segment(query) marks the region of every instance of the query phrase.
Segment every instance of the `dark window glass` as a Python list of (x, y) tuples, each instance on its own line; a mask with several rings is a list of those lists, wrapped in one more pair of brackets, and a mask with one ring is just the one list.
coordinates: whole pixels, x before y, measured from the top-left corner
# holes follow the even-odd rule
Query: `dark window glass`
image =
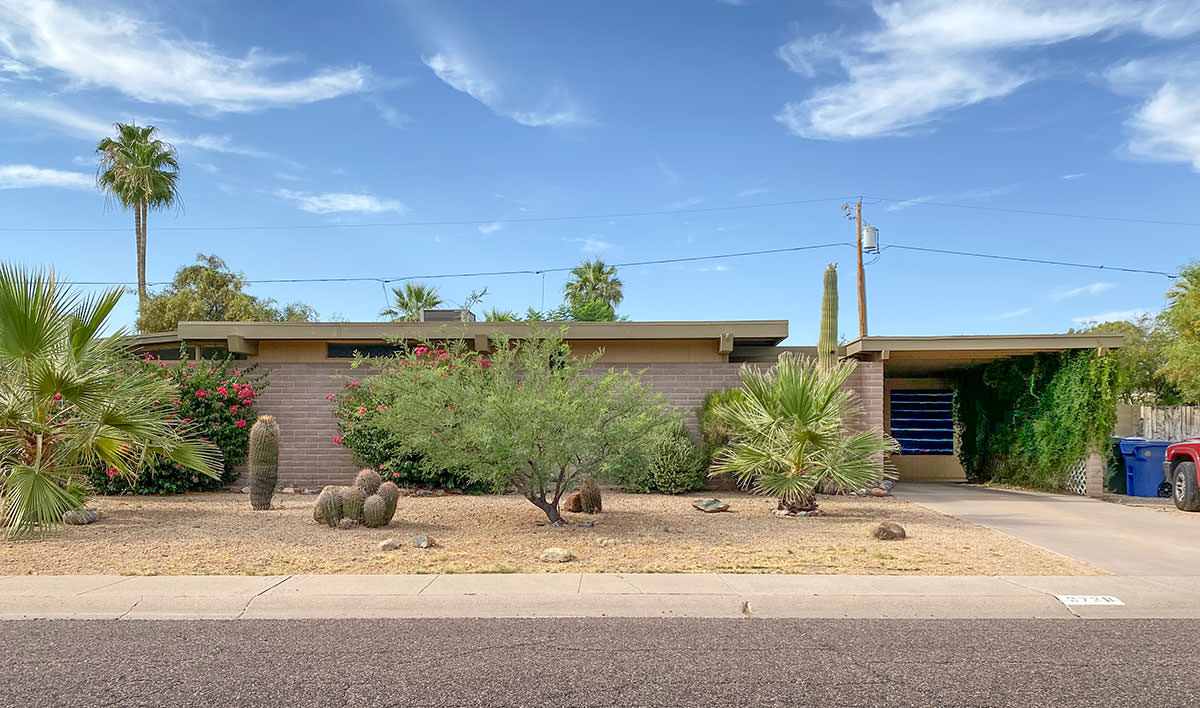
[[(227, 347), (215, 346), (202, 346), (200, 354), (201, 358), (206, 360), (219, 359), (223, 360), (231, 355)], [(231, 356), (235, 360), (242, 360), (246, 359), (246, 355), (236, 353)]]
[(145, 350), (141, 351), (143, 355), (151, 355), (156, 359), (170, 361), (177, 361), (181, 359), (181, 352), (179, 347), (161, 349)]
[(385, 343), (377, 344), (369, 344), (337, 343), (332, 342), (327, 344), (327, 358), (353, 359), (356, 352), (365, 357), (389, 357), (406, 351), (406, 346)]

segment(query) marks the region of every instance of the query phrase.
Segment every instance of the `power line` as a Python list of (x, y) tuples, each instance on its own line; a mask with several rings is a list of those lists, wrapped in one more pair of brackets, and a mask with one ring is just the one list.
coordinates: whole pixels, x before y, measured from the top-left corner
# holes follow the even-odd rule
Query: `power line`
[[(439, 273), (385, 277), (372, 277), (368, 276), (253, 279), (244, 281), (249, 284), (294, 284), (370, 282), (385, 285), (396, 282), (476, 277), (492, 277), (516, 275), (528, 275), (543, 276), (548, 273), (569, 272), (577, 266), (558, 266), (553, 267), (471, 272)], [(886, 244), (880, 250), (893, 249), (1014, 262), (1164, 276), (1171, 279), (1178, 278), (1178, 274), (1165, 271), (1035, 258), (896, 244)], [(837, 247), (854, 247), (852, 242), (829, 242), (790, 247), (673, 258), (645, 260), (609, 264), (619, 268), (649, 266), (798, 252)], [(64, 281), (68, 284), (91, 286), (127, 286), (131, 284), (121, 281)], [(151, 286), (168, 285), (172, 281), (155, 281), (147, 284)]]
[[(826, 197), (820, 198), (759, 203), (675, 209), (620, 212), (578, 215), (565, 215), (478, 219), (394, 222), (378, 222), (358, 224), (257, 225), (229, 226), (157, 226), (154, 231), (177, 231), (181, 232), (306, 230), (388, 228), (483, 225), (495, 223), (506, 224), (535, 223), (592, 220), (706, 213), (803, 205), (823, 202), (846, 201), (850, 197)], [(127, 232), (127, 227), (27, 227), (2, 226), (0, 232), (19, 232), (42, 233), (54, 232), (71, 233)]]
[(929, 206), (1011, 213), (1027, 215), (1045, 216), (1111, 222), (1188, 227), (1200, 227), (1200, 222), (1160, 220), (1128, 217), (1122, 217), (1063, 212), (1023, 209), (947, 202), (924, 201), (918, 198), (901, 199), (884, 197), (863, 197), (867, 199), (897, 203), (912, 202), (914, 206)]

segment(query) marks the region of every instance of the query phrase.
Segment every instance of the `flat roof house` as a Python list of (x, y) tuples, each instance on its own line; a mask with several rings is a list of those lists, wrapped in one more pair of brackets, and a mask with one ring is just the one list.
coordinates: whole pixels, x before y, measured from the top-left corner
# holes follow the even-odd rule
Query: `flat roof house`
[[(233, 355), (256, 363), (269, 374), (270, 384), (258, 401), (261, 412), (274, 414), (281, 426), (280, 481), (306, 487), (348, 482), (357, 468), (349, 452), (331, 441), (338, 431), (327, 396), (341, 390), (355, 354), (387, 356), (401, 346), (391, 343), (462, 339), (480, 353), (490, 350), (491, 335), (501, 333), (515, 339), (528, 334), (528, 324), (518, 322), (422, 322), (318, 323), (180, 322), (175, 332), (136, 336), (135, 348), (167, 360), (178, 357), (181, 344), (189, 346), (191, 358)], [(1102, 353), (1122, 345), (1122, 336), (1073, 334), (945, 337), (866, 337), (846, 344), (843, 354), (860, 362), (848, 385), (860, 395), (863, 411), (859, 424), (883, 427), (903, 445), (895, 460), (902, 479), (961, 479), (965, 476), (954, 452), (950, 405), (956, 371), (1002, 357), (1077, 349), (1096, 349)], [(741, 365), (770, 366), (783, 350), (816, 356), (814, 347), (780, 347), (788, 335), (788, 322), (783, 320), (687, 322), (564, 322), (566, 343), (580, 356), (602, 350), (596, 368), (625, 368), (642, 372), (642, 381), (683, 411), (694, 411), (708, 392), (738, 386)]]

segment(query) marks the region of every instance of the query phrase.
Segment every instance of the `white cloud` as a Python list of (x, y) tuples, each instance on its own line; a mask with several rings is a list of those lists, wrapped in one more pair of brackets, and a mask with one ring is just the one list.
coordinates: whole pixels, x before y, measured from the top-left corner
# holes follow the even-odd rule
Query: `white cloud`
[(585, 237), (566, 239), (563, 240), (582, 244), (580, 250), (585, 253), (594, 254), (599, 254), (611, 250), (615, 245), (599, 238), (589, 236)]
[(70, 88), (106, 87), (146, 103), (166, 103), (221, 112), (246, 112), (272, 107), (310, 103), (366, 90), (370, 75), (366, 67), (324, 68), (300, 78), (275, 78), (274, 69), (292, 60), (252, 48), (242, 56), (227, 55), (208, 43), (185, 39), (160, 24), (118, 11), (83, 10), (51, 0), (7, 0), (0, 8), (0, 59), (21, 66), (26, 75), (62, 77)]
[(324, 214), (348, 212), (371, 213), (393, 212), (406, 213), (408, 208), (398, 201), (367, 194), (339, 193), (322, 193), (318, 194), (299, 192), (280, 188), (274, 193), (278, 197), (296, 202), (299, 209), (316, 214)]
[(939, 198), (935, 195), (927, 195), (893, 203), (884, 208), (887, 211), (898, 211), (922, 204)]
[(1055, 301), (1059, 301), (1084, 295), (1096, 295), (1115, 289), (1117, 284), (1109, 282), (1096, 282), (1087, 285), (1065, 290), (1058, 291), (1051, 294), (1051, 299)]
[(44, 187), (83, 190), (91, 190), (96, 188), (95, 178), (89, 174), (36, 167), (31, 165), (12, 164), (10, 165), (0, 165), (0, 190)]
[(665, 206), (664, 211), (675, 211), (684, 210), (701, 204), (703, 200), (699, 197), (692, 197), (673, 202)]
[(666, 183), (670, 186), (674, 186), (679, 184), (681, 179), (678, 173), (668, 165), (660, 158), (656, 160), (658, 168), (666, 180)]
[(462, 55), (438, 52), (428, 57), (423, 57), (423, 61), (439, 79), (453, 88), (470, 96), (490, 109), (498, 115), (509, 118), (520, 124), (532, 127), (563, 127), (587, 124), (591, 122), (574, 104), (571, 98), (561, 91), (551, 91), (537, 109), (517, 108), (512, 105), (499, 88), (490, 78)]
[(724, 272), (729, 270), (727, 266), (720, 264), (709, 266), (703, 266), (697, 269), (698, 272)]
[(1053, 4), (1035, 0), (899, 0), (891, 2), (876, 1), (873, 7), (879, 26), (855, 35), (822, 34), (799, 37), (776, 52), (792, 71), (815, 78), (830, 64), (837, 64), (846, 78), (839, 83), (818, 88), (805, 100), (786, 104), (775, 117), (796, 135), (821, 139), (853, 139), (910, 133), (951, 111), (1007, 95), (1038, 76), (1031, 50), (1091, 36), (1135, 33), (1179, 38), (1200, 29), (1200, 5), (1184, 0), (1062, 0)]
[(485, 235), (489, 235), (498, 231), (504, 227), (504, 224), (496, 222), (480, 225), (477, 227), (479, 232)]
[(1009, 319), (1023, 316), (1033, 311), (1033, 308), (1028, 307), (1000, 314), (996, 316), (999, 319)]
[(1061, 176), (1062, 180), (1072, 181), (1080, 179), (1084, 177), (1089, 176), (1089, 173), (1069, 173)]
[(1126, 123), (1130, 138), (1126, 148), (1131, 155), (1157, 161), (1191, 163), (1195, 171), (1200, 171), (1200, 52), (1189, 55), (1178, 55), (1131, 61), (1113, 68), (1106, 74), (1111, 86), (1119, 92), (1143, 98), (1143, 102)]
[(1079, 316), (1071, 319), (1076, 323), (1082, 325), (1115, 321), (1132, 321), (1144, 316), (1151, 314), (1153, 310), (1146, 308), (1141, 309), (1135, 309), (1112, 311), (1091, 315)]
[(740, 198), (744, 198), (764, 193), (770, 190), (764, 187), (757, 187), (755, 188), (748, 188), (739, 191), (736, 196)]
[(893, 203), (886, 207), (885, 211), (898, 211), (930, 202), (954, 203), (964, 201), (987, 199), (992, 197), (999, 196), (1009, 193), (1020, 187), (1022, 183), (1012, 183), (990, 188), (984, 188), (969, 190), (946, 196), (932, 195), (921, 196)]

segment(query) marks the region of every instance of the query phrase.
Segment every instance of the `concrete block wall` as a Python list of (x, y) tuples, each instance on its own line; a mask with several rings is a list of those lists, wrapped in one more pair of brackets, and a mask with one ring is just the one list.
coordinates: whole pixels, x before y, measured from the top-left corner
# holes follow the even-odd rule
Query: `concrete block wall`
[[(349, 484), (358, 469), (349, 451), (332, 442), (338, 431), (327, 396), (340, 391), (348, 379), (334, 376), (354, 377), (370, 375), (370, 370), (352, 371), (348, 362), (320, 362), (316, 363), (276, 363), (260, 367), (269, 377), (269, 385), (258, 400), (258, 411), (276, 416), (281, 430), (279, 480), (281, 484), (312, 488), (330, 484)], [(689, 429), (696, 434), (695, 412), (708, 392), (740, 386), (740, 363), (653, 363), (630, 365), (631, 370), (642, 371), (642, 381), (685, 414)], [(883, 427), (883, 372), (881, 362), (862, 362), (847, 384), (860, 392), (864, 413), (856, 423)], [(609, 370), (613, 365), (596, 365), (590, 373), (597, 374)], [(766, 367), (770, 364), (753, 364)]]

